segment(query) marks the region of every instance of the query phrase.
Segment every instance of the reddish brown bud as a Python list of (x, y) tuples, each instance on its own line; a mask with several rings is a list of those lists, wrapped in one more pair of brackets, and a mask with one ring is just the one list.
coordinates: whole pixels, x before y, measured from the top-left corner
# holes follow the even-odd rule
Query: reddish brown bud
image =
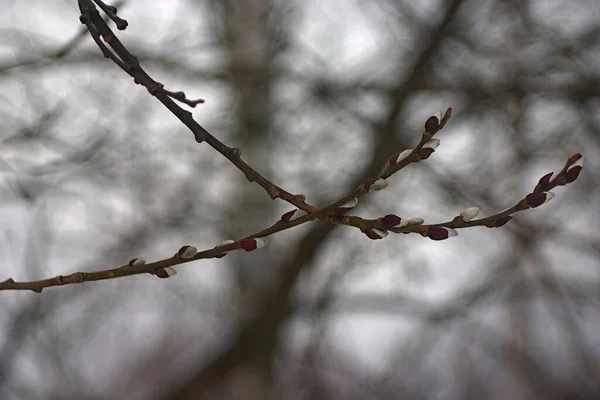
[(506, 216), (501, 218), (500, 218), (494, 222), (493, 226), (496, 227), (501, 227), (503, 226), (512, 219), (512, 216)]
[(146, 262), (147, 261), (143, 258), (135, 258), (131, 260), (130, 260), (128, 264), (130, 266), (135, 266), (144, 265)]
[(545, 175), (541, 178), (540, 179), (538, 183), (539, 183), (539, 185), (543, 186), (547, 185), (550, 181), (551, 176), (552, 178), (553, 172), (551, 172)]
[(160, 268), (155, 270), (154, 273), (157, 277), (162, 278), (168, 278), (171, 276), (175, 275), (177, 272), (171, 267), (163, 267), (165, 268)]
[(177, 254), (180, 258), (185, 259), (189, 259), (194, 257), (197, 253), (197, 248), (193, 246), (187, 245), (185, 245), (180, 248)]
[(542, 192), (535, 192), (527, 195), (526, 198), (527, 203), (531, 208), (535, 208), (545, 203), (547, 197), (546, 193)]
[(458, 235), (457, 234), (457, 233), (454, 229), (443, 227), (432, 227), (428, 229), (427, 234), (428, 237), (433, 240), (444, 240), (450, 237)]
[(296, 209), (284, 213), (281, 217), (280, 220), (284, 222), (289, 222), (296, 212), (298, 210)]
[(576, 180), (580, 173), (582, 169), (582, 166), (575, 166), (570, 168), (569, 168), (566, 173), (567, 183), (570, 183)]
[(423, 160), (429, 158), (431, 154), (436, 150), (432, 148), (422, 148), (419, 152), (419, 158)]
[(373, 228), (369, 228), (364, 231), (364, 232), (370, 239), (377, 240), (381, 239), (387, 236), (388, 232), (387, 231)]
[(432, 116), (427, 119), (427, 120), (425, 124), (425, 131), (429, 133), (433, 133), (436, 132), (439, 127), (440, 122), (437, 116)]
[(393, 214), (389, 214), (382, 217), (381, 222), (384, 226), (389, 227), (393, 227), (398, 226), (401, 222), (401, 218), (398, 216)]
[(240, 247), (246, 251), (252, 251), (258, 248), (263, 247), (267, 244), (267, 239), (265, 238), (258, 238), (254, 239), (245, 239), (241, 241), (240, 242)]
[(240, 247), (246, 251), (251, 251), (256, 249), (257, 248), (256, 241), (255, 239), (245, 239), (241, 241), (240, 242)]

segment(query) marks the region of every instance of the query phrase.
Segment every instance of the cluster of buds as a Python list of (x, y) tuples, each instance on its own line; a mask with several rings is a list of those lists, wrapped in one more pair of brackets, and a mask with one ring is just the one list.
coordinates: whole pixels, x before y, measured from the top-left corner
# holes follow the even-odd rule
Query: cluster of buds
[(583, 167), (584, 157), (580, 153), (576, 153), (568, 159), (568, 167), (559, 172), (552, 172), (545, 175), (539, 180), (533, 192), (539, 192), (544, 191), (545, 188), (552, 184), (559, 186), (563, 186), (567, 184), (571, 183), (577, 179)]
[[(422, 235), (437, 241), (457, 236), (457, 231), (449, 226), (460, 227), (468, 226), (479, 213), (479, 207), (467, 207), (446, 226), (437, 225), (433, 226), (424, 225), (424, 218), (414, 218), (404, 221), (398, 216), (394, 214), (388, 214), (376, 220), (378, 228), (364, 228), (363, 233), (369, 238), (375, 240), (382, 239), (389, 235), (389, 230), (413, 226), (401, 232), (408, 233), (417, 231)], [(548, 173), (541, 178), (533, 192), (528, 194), (519, 204), (519, 209), (535, 208), (551, 200), (555, 195), (548, 190), (559, 185), (565, 185), (576, 180), (582, 169), (584, 158), (578, 153), (570, 157), (566, 167), (559, 172)], [(449, 108), (443, 118), (440, 111), (426, 120), (424, 139), (431, 138), (416, 152), (414, 161), (427, 159), (440, 144), (440, 140), (432, 137), (444, 125), (453, 110)], [(382, 190), (388, 186), (388, 180), (381, 178), (372, 178), (365, 181), (359, 188), (361, 193), (365, 193)], [(267, 238), (261, 237), (239, 240), (237, 248), (252, 251), (267, 244)], [(472, 222), (481, 225), (483, 221), (488, 228), (501, 227), (512, 219), (512, 215), (505, 215), (494, 219), (486, 219)], [(175, 257), (187, 260), (193, 259), (197, 254), (197, 250), (194, 246), (186, 245), (179, 250)], [(283, 214), (279, 220), (283, 222), (290, 222), (307, 215), (306, 211), (299, 209), (294, 209)], [(359, 204), (356, 197), (333, 209), (334, 214), (346, 214)], [(390, 167), (395, 166), (413, 154), (414, 149), (407, 149), (389, 159), (388, 163)], [(172, 267), (165, 267), (154, 270), (154, 274), (160, 278), (167, 278), (177, 273)], [(146, 264), (146, 260), (142, 258), (134, 258), (129, 262), (129, 266), (138, 266)], [(215, 246), (215, 248), (235, 243), (232, 239)], [(216, 258), (222, 258), (229, 252), (225, 251), (214, 256)], [(508, 213), (503, 211), (500, 215)]]

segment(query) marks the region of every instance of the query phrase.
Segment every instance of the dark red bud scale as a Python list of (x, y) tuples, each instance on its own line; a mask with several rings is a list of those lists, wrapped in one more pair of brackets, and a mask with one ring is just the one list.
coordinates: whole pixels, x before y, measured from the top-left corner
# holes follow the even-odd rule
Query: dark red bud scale
[(539, 184), (543, 186), (549, 184), (551, 176), (554, 174), (551, 172), (545, 175), (539, 180)]
[(507, 216), (500, 218), (494, 222), (494, 227), (501, 227), (503, 226), (512, 219), (512, 216)]
[(392, 214), (389, 214), (382, 217), (381, 222), (384, 226), (389, 227), (393, 227), (398, 226), (401, 222), (401, 218), (396, 215)]
[(257, 248), (257, 244), (255, 239), (245, 239), (241, 241), (240, 242), (240, 247), (246, 251), (252, 251), (256, 249)]
[(435, 149), (427, 147), (428, 148), (422, 148), (419, 153), (419, 157), (423, 160), (429, 158), (431, 154), (435, 151)]
[(169, 276), (167, 272), (163, 269), (162, 268), (160, 269), (155, 270), (155, 275), (160, 278), (168, 278)]
[(161, 268), (154, 270), (154, 273), (157, 277), (162, 278), (168, 278), (171, 276), (175, 275), (177, 272), (171, 267), (163, 267), (165, 268)]
[(430, 239), (435, 240), (444, 240), (448, 238), (449, 236), (449, 231), (446, 229), (442, 227), (432, 227), (428, 229), (427, 235)]
[(531, 208), (535, 208), (541, 205), (545, 202), (547, 197), (546, 193), (542, 192), (535, 192), (527, 195), (526, 198), (527, 203)]
[(364, 231), (364, 232), (370, 239), (374, 240), (378, 240), (383, 238), (387, 236), (389, 232), (381, 230), (369, 228)]
[(582, 166), (574, 166), (567, 170), (566, 174), (567, 182), (568, 183), (570, 183), (576, 180), (580, 173), (582, 169)]
[(425, 124), (425, 131), (429, 133), (433, 133), (437, 131), (438, 130), (440, 121), (439, 120), (436, 116), (432, 116), (430, 117), (429, 117)]
[(289, 222), (295, 213), (296, 213), (297, 209), (293, 209), (295, 210), (292, 210), (283, 214), (281, 217), (281, 221), (285, 222)]

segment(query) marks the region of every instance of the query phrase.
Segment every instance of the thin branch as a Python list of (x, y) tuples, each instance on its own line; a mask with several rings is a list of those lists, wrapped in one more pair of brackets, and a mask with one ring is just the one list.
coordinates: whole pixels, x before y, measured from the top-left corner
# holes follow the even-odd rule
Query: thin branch
[[(479, 210), (475, 207), (466, 208), (460, 215), (449, 221), (436, 224), (425, 225), (422, 218), (411, 219), (403, 223), (400, 217), (391, 214), (372, 220), (346, 214), (358, 204), (358, 199), (369, 192), (384, 189), (388, 184), (387, 179), (408, 165), (429, 158), (440, 142), (432, 137), (444, 127), (452, 115), (452, 109), (448, 108), (443, 116), (441, 112), (425, 121), (425, 130), (415, 148), (406, 150), (392, 157), (377, 177), (368, 179), (347, 195), (320, 209), (306, 203), (303, 195), (294, 195), (270, 182), (242, 160), (238, 149), (228, 147), (213, 136), (195, 121), (190, 113), (177, 105), (172, 99), (194, 106), (203, 100), (188, 100), (183, 92), (173, 92), (166, 90), (162, 84), (154, 80), (141, 68), (136, 57), (128, 52), (101, 17), (91, 0), (78, 0), (81, 12), (80, 21), (86, 25), (92, 37), (105, 56), (113, 61), (160, 101), (193, 132), (198, 143), (205, 141), (239, 168), (250, 182), (254, 181), (264, 188), (272, 199), (280, 198), (289, 202), (299, 208), (284, 214), (279, 221), (269, 227), (237, 241), (230, 240), (210, 249), (198, 252), (194, 246), (185, 245), (172, 257), (147, 264), (143, 258), (135, 258), (126, 265), (116, 268), (90, 272), (79, 272), (31, 282), (15, 282), (11, 277), (0, 284), (0, 290), (31, 290), (40, 294), (44, 288), (84, 282), (111, 279), (145, 273), (149, 273), (166, 279), (175, 273), (174, 266), (201, 259), (223, 257), (230, 251), (243, 249), (250, 252), (267, 244), (267, 236), (319, 218), (326, 222), (351, 226), (359, 229), (371, 239), (382, 239), (390, 231), (396, 233), (417, 233), (435, 240), (443, 240), (456, 235), (455, 229), (478, 226), (499, 227), (507, 223), (516, 212), (540, 206), (552, 198), (551, 189), (573, 182), (582, 170), (583, 157), (578, 153), (569, 158), (562, 170), (557, 173), (549, 173), (540, 179), (534, 190), (512, 207), (489, 217), (473, 220)], [(125, 29), (128, 22), (116, 16), (117, 9), (98, 0), (93, 0), (116, 22), (119, 29)], [(110, 45), (110, 49), (104, 45), (103, 40)]]

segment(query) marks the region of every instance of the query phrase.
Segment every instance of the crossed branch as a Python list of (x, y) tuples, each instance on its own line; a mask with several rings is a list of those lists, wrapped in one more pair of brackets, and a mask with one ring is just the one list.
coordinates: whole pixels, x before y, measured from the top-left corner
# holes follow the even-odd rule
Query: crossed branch
[(425, 160), (431, 156), (441, 142), (433, 136), (445, 127), (452, 115), (452, 109), (448, 108), (445, 113), (439, 112), (427, 119), (420, 140), (413, 149), (408, 149), (391, 157), (378, 176), (368, 179), (347, 195), (324, 207), (318, 208), (307, 203), (304, 195), (291, 193), (274, 184), (242, 160), (240, 150), (226, 146), (194, 120), (192, 114), (179, 106), (176, 101), (192, 107), (205, 101), (201, 99), (193, 100), (187, 98), (184, 92), (166, 90), (163, 84), (154, 80), (143, 70), (136, 57), (125, 48), (101, 16), (94, 3), (114, 22), (119, 30), (127, 29), (127, 21), (117, 16), (117, 9), (99, 0), (78, 0), (81, 13), (80, 20), (86, 27), (105, 57), (110, 59), (134, 79), (135, 83), (143, 86), (192, 131), (198, 143), (206, 142), (239, 169), (250, 182), (255, 182), (262, 187), (273, 200), (279, 198), (297, 207), (282, 215), (279, 220), (267, 228), (238, 240), (228, 240), (211, 249), (198, 252), (196, 246), (186, 245), (171, 257), (147, 264), (144, 258), (134, 258), (127, 264), (117, 268), (88, 272), (77, 272), (67, 275), (59, 275), (49, 279), (27, 282), (16, 282), (11, 278), (0, 283), (0, 290), (31, 290), (40, 294), (44, 288), (84, 282), (104, 280), (145, 273), (149, 273), (161, 278), (168, 278), (176, 273), (174, 266), (202, 259), (223, 257), (230, 251), (239, 250), (252, 251), (266, 245), (268, 236), (317, 219), (327, 223), (339, 224), (357, 228), (369, 238), (375, 240), (385, 238), (390, 233), (416, 233), (434, 240), (443, 240), (457, 235), (456, 229), (480, 226), (491, 228), (501, 227), (511, 220), (515, 213), (539, 206), (551, 200), (555, 196), (550, 190), (558, 186), (563, 186), (575, 181), (581, 172), (584, 158), (578, 152), (570, 157), (560, 171), (549, 173), (540, 178), (534, 189), (512, 207), (485, 218), (474, 219), (480, 210), (476, 207), (467, 207), (450, 221), (426, 225), (421, 217), (405, 220), (394, 214), (388, 214), (376, 219), (364, 219), (358, 216), (346, 215), (358, 204), (359, 198), (371, 192), (385, 189), (389, 183), (387, 179), (410, 164)]

